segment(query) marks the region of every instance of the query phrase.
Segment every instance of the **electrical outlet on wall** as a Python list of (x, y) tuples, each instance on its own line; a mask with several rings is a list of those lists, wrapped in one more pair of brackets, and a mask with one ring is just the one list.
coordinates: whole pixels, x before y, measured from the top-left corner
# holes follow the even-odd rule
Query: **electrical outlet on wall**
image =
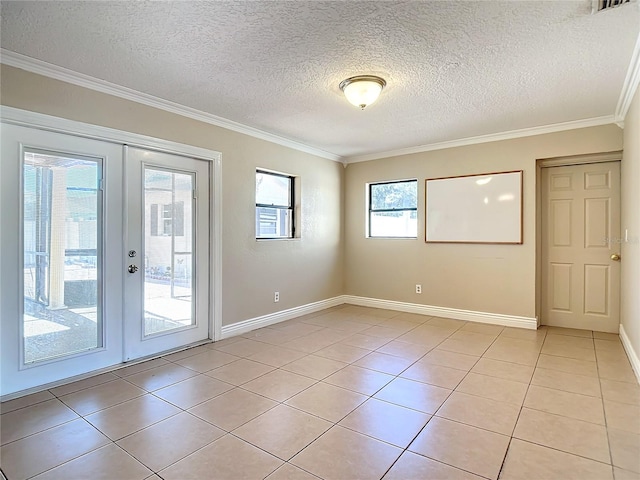
[(280, 302), (279, 301), (279, 292), (275, 292), (274, 295), (274, 303)]
[(415, 289), (415, 293), (417, 294), (421, 294), (422, 292), (422, 288), (421, 284), (416, 284)]

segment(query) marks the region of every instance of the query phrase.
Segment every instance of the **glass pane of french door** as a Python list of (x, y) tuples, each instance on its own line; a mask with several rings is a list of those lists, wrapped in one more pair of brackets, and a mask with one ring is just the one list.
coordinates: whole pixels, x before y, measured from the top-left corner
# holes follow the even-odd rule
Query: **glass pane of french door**
[(144, 239), (145, 262), (144, 275), (144, 332), (145, 336), (193, 325), (195, 321), (193, 294), (194, 224), (193, 220), (195, 180), (193, 173), (176, 172), (155, 167), (144, 167), (145, 234)]
[(28, 364), (102, 347), (101, 305), (102, 249), (101, 235), (102, 215), (102, 193), (99, 188), (101, 177), (101, 159), (96, 159), (26, 148), (23, 152), (23, 270), (24, 274), (23, 295), (23, 341), (24, 363)]

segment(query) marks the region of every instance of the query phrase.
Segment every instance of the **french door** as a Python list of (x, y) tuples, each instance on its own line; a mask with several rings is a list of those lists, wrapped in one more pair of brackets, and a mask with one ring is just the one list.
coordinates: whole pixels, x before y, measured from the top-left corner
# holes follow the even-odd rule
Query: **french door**
[(207, 339), (210, 335), (210, 202), (211, 162), (103, 141), (12, 124), (2, 123), (0, 194), (0, 318), (2, 354), (0, 396), (76, 376)]
[(204, 161), (125, 146), (127, 202), (127, 227), (125, 267), (125, 360), (142, 357), (207, 338), (209, 331), (209, 216), (209, 163)]

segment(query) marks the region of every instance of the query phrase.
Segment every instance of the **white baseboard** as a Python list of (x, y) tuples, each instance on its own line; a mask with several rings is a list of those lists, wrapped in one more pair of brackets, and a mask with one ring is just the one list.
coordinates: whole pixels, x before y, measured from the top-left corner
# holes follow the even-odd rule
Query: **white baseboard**
[(445, 307), (416, 304), (395, 301), (345, 295), (344, 298), (345, 303), (376, 308), (388, 309), (410, 313), (442, 317), (473, 322), (500, 325), (528, 329), (537, 329), (537, 318), (533, 317), (525, 317), (492, 313), (465, 310)]
[(619, 331), (619, 335), (624, 348), (630, 361), (632, 367), (637, 379), (640, 384), (640, 359), (637, 353), (632, 345), (630, 340), (622, 324), (620, 324)]
[(221, 339), (223, 339), (242, 334), (247, 332), (301, 316), (319, 311), (345, 303), (342, 295), (328, 299), (319, 301), (269, 314), (222, 326)]
[(221, 339), (227, 338), (245, 333), (257, 329), (345, 303), (362, 306), (392, 310), (396, 311), (448, 318), (467, 321), (536, 330), (538, 326), (538, 319), (534, 317), (524, 317), (492, 313), (472, 311), (443, 307), (409, 303), (348, 295), (344, 295), (249, 319), (222, 327)]

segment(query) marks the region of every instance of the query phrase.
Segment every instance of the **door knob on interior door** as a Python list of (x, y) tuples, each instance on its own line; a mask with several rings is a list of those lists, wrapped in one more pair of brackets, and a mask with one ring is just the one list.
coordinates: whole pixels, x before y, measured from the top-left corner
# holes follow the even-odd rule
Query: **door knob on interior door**
[(610, 256), (611, 260), (618, 261), (622, 260), (620, 254), (613, 254)]
[(138, 267), (137, 266), (133, 264), (128, 266), (128, 272), (131, 273), (136, 273), (138, 271)]

